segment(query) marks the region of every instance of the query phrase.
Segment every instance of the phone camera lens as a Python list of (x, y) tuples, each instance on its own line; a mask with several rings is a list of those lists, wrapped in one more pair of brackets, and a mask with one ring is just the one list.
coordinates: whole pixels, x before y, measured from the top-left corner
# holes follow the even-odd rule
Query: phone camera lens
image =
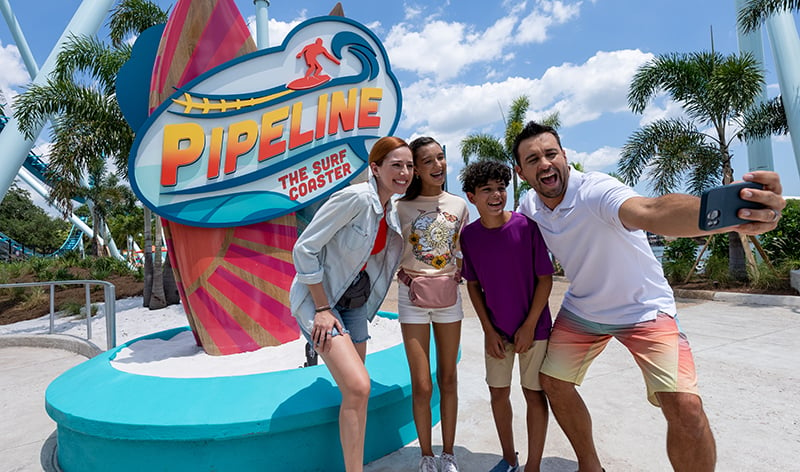
[(716, 209), (714, 209), (707, 214), (707, 218), (710, 219), (717, 219), (720, 215), (720, 211)]

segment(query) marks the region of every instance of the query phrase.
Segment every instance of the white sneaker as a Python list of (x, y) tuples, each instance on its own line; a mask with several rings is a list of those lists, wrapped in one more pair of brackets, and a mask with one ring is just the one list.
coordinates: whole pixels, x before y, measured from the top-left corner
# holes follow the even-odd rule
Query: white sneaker
[(422, 456), (419, 466), (419, 472), (438, 472), (434, 456)]
[(455, 456), (453, 454), (445, 453), (443, 452), (440, 456), (441, 472), (458, 472), (458, 467)]

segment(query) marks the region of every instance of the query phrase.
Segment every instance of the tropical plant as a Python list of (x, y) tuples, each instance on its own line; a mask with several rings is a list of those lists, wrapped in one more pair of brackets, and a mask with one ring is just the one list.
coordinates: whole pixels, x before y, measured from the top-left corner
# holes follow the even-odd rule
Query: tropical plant
[(683, 283), (693, 266), (695, 261), (697, 247), (697, 243), (691, 238), (679, 238), (666, 242), (662, 260), (662, 264), (665, 275), (670, 283)]
[[(52, 131), (53, 147), (50, 160), (54, 185), (51, 198), (66, 212), (70, 199), (83, 191), (92, 192), (83, 185), (84, 174), (95, 178), (94, 184), (113, 183), (108, 174), (114, 173), (126, 178), (127, 160), (134, 136), (133, 132), (124, 119), (115, 98), (115, 81), (119, 69), (130, 57), (132, 47), (126, 42), (128, 38), (154, 25), (167, 22), (168, 14), (150, 0), (123, 0), (113, 9), (109, 25), (112, 45), (90, 37), (71, 37), (58, 58), (53, 76), (43, 85), (33, 86), (19, 98), (16, 115), (23, 130), (31, 130), (52, 118)], [(96, 234), (104, 231), (107, 214), (102, 214), (105, 205), (94, 205), (93, 220)], [(105, 194), (112, 189), (98, 188), (95, 193)], [(146, 296), (151, 291), (145, 286)], [(110, 161), (113, 165), (106, 167)]]
[(12, 185), (0, 204), (0, 231), (24, 246), (36, 248), (39, 252), (47, 254), (57, 250), (67, 237), (70, 227), (67, 222), (50, 216), (43, 210), (34, 204), (28, 191)]
[[(504, 116), (505, 132), (502, 140), (487, 133), (480, 133), (468, 135), (461, 142), (461, 153), (465, 164), (469, 164), (471, 158), (475, 157), (480, 160), (491, 159), (503, 162), (513, 168), (515, 161), (512, 150), (514, 141), (525, 125), (525, 119), (529, 106), (529, 98), (523, 95), (513, 100), (507, 117)], [(514, 199), (513, 206), (514, 210), (518, 207), (520, 197), (523, 191), (530, 187), (520, 185), (516, 172), (512, 172), (512, 184)], [(560, 126), (559, 112), (555, 112), (543, 118), (542, 123), (556, 128)]]
[[(748, 54), (724, 56), (716, 52), (697, 52), (693, 53), (672, 53), (659, 56), (639, 68), (632, 81), (628, 96), (629, 106), (634, 113), (642, 113), (653, 98), (663, 91), (683, 107), (686, 117), (659, 119), (634, 132), (623, 148), (617, 171), (628, 185), (635, 185), (645, 173), (654, 192), (661, 195), (683, 189), (697, 195), (708, 188), (733, 181), (730, 147), (732, 141), (744, 131), (743, 114), (753, 106), (764, 82), (763, 75), (757, 62)], [(747, 276), (743, 247), (739, 237), (730, 237), (730, 271), (733, 280), (746, 280)]]
[(748, 0), (737, 14), (737, 22), (740, 29), (745, 33), (749, 33), (760, 27), (767, 17), (784, 10), (800, 10), (800, 0)]
[(787, 200), (787, 204), (778, 223), (777, 227), (773, 230), (760, 236), (761, 242), (771, 261), (777, 264), (787, 262), (796, 264), (798, 266), (792, 268), (800, 268), (800, 233), (800, 200)]
[[(777, 96), (758, 105), (746, 114), (745, 119), (746, 127), (743, 138), (749, 141), (767, 138), (773, 134), (788, 134), (788, 128), (787, 119), (783, 102), (781, 96)], [(758, 29), (768, 16), (784, 10), (800, 10), (800, 0), (749, 0), (739, 11), (737, 17), (738, 26), (743, 33), (751, 33)]]

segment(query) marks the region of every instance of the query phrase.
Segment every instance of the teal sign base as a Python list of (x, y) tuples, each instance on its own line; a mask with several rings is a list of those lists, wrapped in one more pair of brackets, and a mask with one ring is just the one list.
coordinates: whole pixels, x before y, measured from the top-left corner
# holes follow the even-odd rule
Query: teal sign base
[[(46, 392), (46, 410), (58, 427), (58, 464), (64, 472), (124, 471), (199, 471), (232, 472), (269, 470), (328, 471), (344, 470), (338, 428), (338, 415), (341, 396), (325, 365), (251, 375), (208, 378), (163, 378), (126, 373), (113, 368), (110, 363), (119, 350), (132, 344), (135, 340), (74, 367), (52, 382)], [(403, 345), (399, 344), (368, 355), (366, 364), (372, 380), (365, 444), (365, 462), (371, 462), (405, 446), (417, 438), (413, 421), (410, 377)], [(439, 395), (434, 364), (432, 371), (434, 386), (432, 410), (434, 424), (439, 421)], [(160, 332), (139, 339), (156, 338), (169, 339), (187, 327)], [(437, 359), (432, 342), (430, 359)]]

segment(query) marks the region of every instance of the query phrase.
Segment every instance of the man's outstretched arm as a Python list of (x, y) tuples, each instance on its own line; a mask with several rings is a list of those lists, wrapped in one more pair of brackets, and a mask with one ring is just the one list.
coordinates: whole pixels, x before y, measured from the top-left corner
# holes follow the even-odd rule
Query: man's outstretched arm
[(738, 217), (752, 222), (708, 232), (700, 230), (698, 225), (699, 217), (700, 199), (695, 196), (683, 194), (669, 194), (656, 198), (638, 197), (630, 198), (621, 205), (619, 215), (622, 222), (628, 229), (640, 229), (666, 236), (689, 237), (732, 231), (748, 234), (760, 234), (776, 228), (778, 220), (775, 215), (780, 213), (787, 204), (781, 195), (782, 191), (779, 175), (775, 172), (763, 171), (753, 171), (742, 176), (745, 181), (761, 183), (765, 186), (763, 190), (745, 189), (740, 192), (741, 199), (764, 204), (768, 208), (762, 209), (739, 209)]

